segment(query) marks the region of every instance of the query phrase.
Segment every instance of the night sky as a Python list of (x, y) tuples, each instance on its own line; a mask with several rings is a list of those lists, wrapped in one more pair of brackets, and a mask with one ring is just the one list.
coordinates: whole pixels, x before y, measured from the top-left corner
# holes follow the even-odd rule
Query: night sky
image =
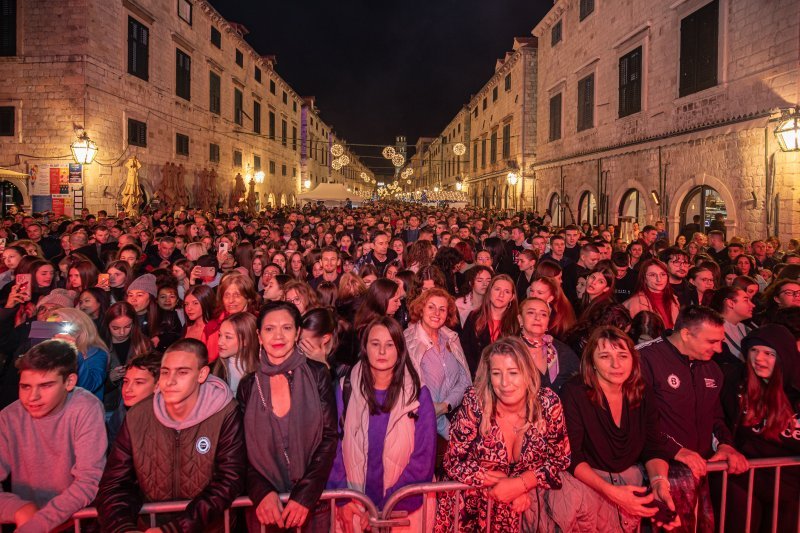
[(352, 144), (393, 144), (396, 135), (405, 134), (410, 145), (415, 143), (418, 136), (437, 136), (467, 101), (493, 75), (495, 61), (512, 48), (514, 36), (529, 37), (532, 29), (554, 3), (548, 0), (407, 0), (402, 3), (379, 0), (321, 1), (317, 0), (210, 0), (216, 9), (229, 21), (243, 23), (250, 32), (246, 39), (259, 54), (277, 56), (276, 71), (302, 96), (315, 96), (323, 120), (335, 129), (376, 173), (388, 175), (390, 164), (379, 155), (379, 149), (357, 147)]

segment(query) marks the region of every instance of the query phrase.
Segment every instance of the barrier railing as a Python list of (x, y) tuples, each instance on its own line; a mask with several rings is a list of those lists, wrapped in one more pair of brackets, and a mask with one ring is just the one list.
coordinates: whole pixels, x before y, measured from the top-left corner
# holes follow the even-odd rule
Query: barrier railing
[[(408, 526), (410, 522), (405, 512), (396, 512), (395, 508), (402, 501), (410, 497), (422, 496), (422, 520), (421, 531), (426, 532), (432, 529), (428, 528), (429, 502), (427, 496), (445, 493), (460, 493), (466, 490), (476, 490), (475, 487), (457, 482), (448, 481), (424, 483), (406, 486), (392, 494), (386, 501), (383, 509), (379, 511), (376, 506), (365, 494), (350, 489), (329, 490), (322, 492), (321, 501), (331, 501), (331, 532), (336, 530), (336, 500), (349, 500), (356, 501), (364, 507), (370, 519), (370, 525), (373, 531), (390, 531), (394, 527)], [(757, 470), (774, 469), (773, 493), (771, 514), (772, 532), (777, 532), (779, 513), (781, 470), (787, 467), (800, 467), (800, 456), (749, 460), (748, 480), (746, 517), (743, 531), (750, 531), (752, 519), (752, 508), (755, 474)], [(728, 464), (724, 462), (708, 463), (707, 469), (708, 473), (721, 473), (722, 479), (718, 523), (718, 532), (724, 533), (726, 524), (727, 498), (729, 475), (726, 470)], [(182, 512), (190, 501), (149, 502), (143, 505), (140, 514), (149, 516), (150, 527), (156, 527), (156, 515), (166, 513)], [(225, 513), (224, 524), (226, 533), (230, 531), (231, 526), (230, 515), (231, 509), (249, 508), (254, 504), (248, 497), (239, 497)], [(75, 532), (80, 533), (82, 520), (97, 518), (97, 510), (93, 508), (86, 508), (72, 515)], [(453, 531), (460, 531), (461, 499), (456, 496), (453, 512)], [(492, 509), (491, 500), (487, 498), (488, 505), (486, 526), (490, 531), (492, 522)], [(281, 494), (281, 501), (287, 503), (290, 494)], [(800, 531), (800, 513), (797, 519), (796, 531)], [(260, 531), (265, 532), (263, 524)]]

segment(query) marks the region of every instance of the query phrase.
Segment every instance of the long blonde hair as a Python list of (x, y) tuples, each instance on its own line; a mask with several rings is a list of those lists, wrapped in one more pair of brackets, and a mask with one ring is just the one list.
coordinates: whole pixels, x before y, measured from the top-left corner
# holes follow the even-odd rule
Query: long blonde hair
[(75, 339), (75, 343), (79, 351), (85, 359), (88, 355), (89, 349), (93, 347), (99, 348), (108, 354), (110, 350), (100, 336), (96, 327), (92, 320), (87, 314), (80, 310), (72, 308), (61, 308), (51, 312), (49, 317), (55, 317), (64, 322), (67, 322), (73, 325), (73, 330), (71, 334)]
[(483, 415), (480, 424), (480, 433), (485, 436), (489, 433), (492, 424), (491, 419), (496, 416), (497, 396), (491, 384), (491, 371), (490, 364), (492, 355), (502, 355), (512, 357), (521, 374), (522, 382), (526, 384), (526, 419), (528, 423), (535, 426), (540, 432), (544, 431), (543, 409), (539, 396), (541, 381), (540, 373), (534, 366), (526, 346), (520, 338), (508, 336), (499, 339), (485, 348), (481, 355), (474, 384), (476, 395), (480, 403)]

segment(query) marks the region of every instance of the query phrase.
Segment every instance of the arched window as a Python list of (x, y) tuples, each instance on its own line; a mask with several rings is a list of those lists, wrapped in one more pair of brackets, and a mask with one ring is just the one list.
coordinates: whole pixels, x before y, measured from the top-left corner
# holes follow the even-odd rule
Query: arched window
[(597, 202), (595, 196), (590, 191), (586, 191), (581, 194), (578, 206), (578, 218), (577, 222), (579, 225), (587, 222), (594, 227), (597, 223), (598, 212), (597, 211)]
[(498, 195), (497, 186), (493, 186), (492, 189), (492, 197), (491, 206), (494, 208), (500, 207), (498, 205)]
[(552, 225), (558, 227), (562, 226), (561, 214), (562, 214), (561, 206), (561, 202), (559, 194), (553, 193), (548, 203), (548, 209), (550, 212), (552, 220)]
[(619, 217), (631, 217), (633, 222), (638, 222), (641, 226), (645, 218), (645, 204), (639, 191), (634, 188), (630, 188), (623, 196), (619, 208)]
[[(725, 227), (723, 222), (727, 217), (727, 210), (724, 202), (719, 194), (714, 188), (706, 186), (697, 186), (688, 193), (681, 206), (681, 229), (687, 224), (692, 222), (695, 215), (699, 216), (702, 227), (707, 231), (710, 229), (719, 229), (724, 231)], [(712, 225), (716, 218), (718, 223)]]

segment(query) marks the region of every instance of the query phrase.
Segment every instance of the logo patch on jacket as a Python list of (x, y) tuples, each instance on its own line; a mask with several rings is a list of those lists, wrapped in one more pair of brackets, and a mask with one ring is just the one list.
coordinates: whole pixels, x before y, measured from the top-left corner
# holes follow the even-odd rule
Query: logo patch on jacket
[(198, 453), (203, 454), (203, 455), (209, 452), (211, 445), (210, 439), (204, 436), (197, 439), (196, 446), (195, 446)]
[(678, 389), (680, 386), (681, 382), (678, 376), (674, 374), (670, 374), (667, 378), (667, 382), (670, 387), (674, 389)]
[(717, 388), (717, 385), (715, 380), (710, 378), (704, 378), (705, 386), (707, 388)]

